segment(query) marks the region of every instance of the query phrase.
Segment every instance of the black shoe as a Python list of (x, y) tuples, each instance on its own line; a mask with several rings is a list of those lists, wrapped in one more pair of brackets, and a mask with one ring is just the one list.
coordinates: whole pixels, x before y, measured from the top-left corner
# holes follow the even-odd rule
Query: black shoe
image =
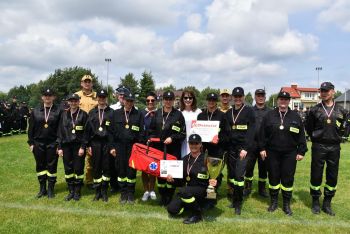
[(108, 188), (108, 184), (107, 182), (103, 182), (102, 184), (101, 193), (102, 201), (104, 202), (108, 202), (108, 196), (107, 192)]
[(65, 198), (65, 201), (71, 201), (69, 200), (73, 199), (74, 195), (74, 185), (68, 185), (69, 193)]
[(51, 199), (55, 197), (54, 190), (55, 183), (51, 182), (48, 182), (48, 189), (47, 194), (49, 199)]
[(313, 214), (320, 214), (320, 205), (319, 198), (317, 197), (313, 197), (312, 203), (312, 207), (311, 210)]
[(94, 196), (93, 201), (98, 201), (101, 197), (102, 199), (101, 189), (101, 185), (100, 184), (96, 186), (95, 187), (95, 198)]
[(81, 185), (76, 185), (75, 187), (73, 200), (78, 201), (80, 200), (81, 196)]
[(271, 201), (270, 205), (267, 210), (269, 211), (267, 212), (274, 212), (278, 207), (278, 197), (271, 197)]
[(128, 204), (134, 204), (135, 202), (134, 194), (133, 193), (129, 193), (127, 199)]
[(126, 204), (128, 200), (128, 197), (126, 193), (121, 193), (120, 199), (119, 202), (121, 204)]
[(283, 210), (286, 215), (291, 216), (292, 216), (293, 213), (290, 207), (290, 200), (286, 200), (288, 201), (283, 201)]
[(252, 190), (252, 181), (248, 180), (245, 180), (244, 188), (243, 192), (243, 196), (246, 197), (250, 195)]
[(202, 221), (202, 216), (200, 215), (194, 215), (188, 218), (183, 221), (184, 224), (192, 224), (197, 223), (201, 221)]
[(40, 188), (38, 194), (37, 193), (36, 198), (40, 198), (47, 195), (46, 185), (46, 181), (40, 183)]
[(258, 192), (261, 197), (266, 198), (268, 197), (268, 194), (265, 187), (266, 183), (264, 182), (259, 181), (258, 184)]
[(325, 197), (323, 203), (322, 207), (322, 211), (323, 211), (327, 214), (331, 216), (335, 216), (335, 214), (332, 209), (331, 206), (331, 199), (333, 199), (329, 197)]
[(243, 202), (237, 202), (235, 206), (235, 214), (237, 215), (241, 215), (242, 203)]
[(161, 195), (160, 198), (159, 204), (162, 206), (167, 206), (168, 202), (168, 199), (166, 195)]

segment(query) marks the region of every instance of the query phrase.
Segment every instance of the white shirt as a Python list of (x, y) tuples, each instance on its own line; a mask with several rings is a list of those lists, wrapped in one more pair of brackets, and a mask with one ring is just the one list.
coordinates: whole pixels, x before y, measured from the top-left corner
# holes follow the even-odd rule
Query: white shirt
[(188, 140), (193, 120), (197, 120), (197, 117), (200, 112), (201, 114), (201, 110), (199, 109), (194, 110), (196, 111), (191, 111), (183, 110), (182, 113), (185, 119), (186, 129), (186, 139), (183, 141), (181, 149), (181, 156), (183, 157), (187, 155), (190, 151), (188, 143)]
[(121, 109), (122, 107), (121, 103), (119, 102), (115, 103), (117, 104), (110, 105), (110, 109), (111, 108), (114, 110)]

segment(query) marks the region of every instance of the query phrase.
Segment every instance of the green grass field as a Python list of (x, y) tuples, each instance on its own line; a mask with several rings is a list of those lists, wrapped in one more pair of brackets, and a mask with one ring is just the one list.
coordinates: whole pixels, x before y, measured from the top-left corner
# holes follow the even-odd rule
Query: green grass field
[[(58, 174), (58, 181), (56, 187), (56, 198), (51, 200), (46, 198), (36, 199), (35, 196), (38, 191), (38, 183), (36, 178), (34, 157), (28, 150), (25, 134), (20, 136), (6, 137), (0, 138), (0, 233), (105, 233), (109, 232), (116, 233), (278, 233), (350, 233), (350, 143), (342, 145), (342, 151), (339, 176), (338, 189), (333, 204), (333, 208), (336, 213), (336, 217), (331, 217), (323, 213), (319, 215), (313, 215), (310, 210), (309, 182), (310, 164), (310, 154), (302, 161), (298, 163), (295, 181), (292, 208), (294, 213), (292, 217), (286, 217), (281, 208), (272, 214), (265, 211), (270, 200), (258, 198), (256, 191), (245, 201), (241, 217), (235, 216), (232, 209), (228, 208), (229, 202), (225, 197), (226, 193), (225, 186), (222, 186), (220, 191), (222, 195), (216, 208), (205, 213), (204, 217), (205, 221), (194, 225), (182, 225), (182, 218), (176, 219), (169, 219), (165, 209), (158, 206), (156, 202), (141, 203), (142, 190), (139, 175), (137, 186), (137, 201), (135, 205), (118, 205), (119, 194), (111, 195), (108, 203), (98, 202), (92, 202), (93, 192), (84, 188), (82, 200), (78, 202), (65, 202), (63, 197), (67, 194), (62, 159), (59, 159)], [(254, 180), (254, 190), (258, 186)]]

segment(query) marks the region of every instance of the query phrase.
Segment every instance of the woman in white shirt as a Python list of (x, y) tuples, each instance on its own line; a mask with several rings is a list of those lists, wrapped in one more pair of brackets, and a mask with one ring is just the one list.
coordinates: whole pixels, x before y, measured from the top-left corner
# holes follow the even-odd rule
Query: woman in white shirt
[(188, 136), (189, 138), (192, 122), (192, 121), (197, 119), (198, 114), (202, 112), (201, 111), (197, 106), (197, 100), (195, 96), (195, 93), (191, 90), (187, 90), (185, 89), (182, 94), (181, 96), (180, 103), (180, 110), (182, 113), (185, 119), (186, 127), (186, 139), (183, 141), (181, 149), (181, 156), (183, 157), (187, 155), (190, 152), (188, 142)]

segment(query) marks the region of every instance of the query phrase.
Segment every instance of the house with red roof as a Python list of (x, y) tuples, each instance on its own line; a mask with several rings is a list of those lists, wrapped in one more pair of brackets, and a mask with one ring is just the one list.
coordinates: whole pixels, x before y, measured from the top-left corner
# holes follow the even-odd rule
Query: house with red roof
[(289, 92), (291, 96), (291, 101), (289, 106), (292, 110), (296, 108), (305, 110), (307, 108), (316, 105), (319, 101), (320, 103), (319, 93), (319, 89), (317, 88), (310, 88), (300, 87), (299, 88), (297, 84), (293, 84), (289, 87), (282, 87), (280, 91), (285, 92)]

